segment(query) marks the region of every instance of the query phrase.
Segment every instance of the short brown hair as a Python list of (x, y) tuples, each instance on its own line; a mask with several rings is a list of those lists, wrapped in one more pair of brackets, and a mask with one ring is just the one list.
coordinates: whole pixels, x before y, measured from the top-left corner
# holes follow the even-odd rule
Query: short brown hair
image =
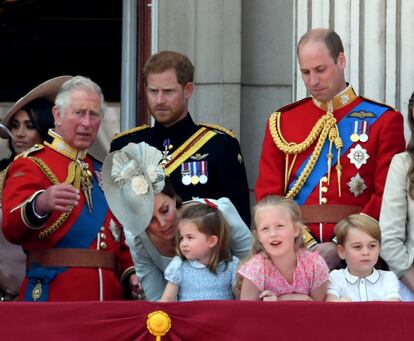
[(311, 41), (314, 42), (323, 42), (327, 48), (330, 55), (336, 64), (340, 53), (344, 51), (342, 41), (338, 34), (334, 31), (329, 29), (319, 28), (311, 30), (304, 34), (300, 39), (297, 46), (297, 54), (299, 57), (299, 51), (301, 46), (306, 43)]
[(364, 214), (353, 214), (337, 223), (334, 229), (338, 245), (344, 245), (347, 236), (350, 229), (355, 228), (359, 230), (364, 232), (381, 243), (381, 231), (378, 222), (374, 219)]
[[(216, 270), (219, 263), (223, 261), (227, 262), (232, 259), (229, 248), (230, 248), (230, 236), (229, 227), (227, 222), (223, 215), (217, 207), (213, 207), (207, 204), (199, 203), (192, 203), (183, 209), (180, 219), (180, 222), (186, 220), (190, 221), (195, 224), (200, 232), (208, 236), (216, 235), (218, 239), (217, 244), (213, 247), (209, 262), (207, 266), (211, 272), (216, 273)], [(182, 259), (186, 260), (180, 249), (179, 245), (180, 235), (179, 228), (177, 228), (176, 237), (177, 252)]]
[(253, 235), (254, 235), (254, 241), (251, 254), (252, 253), (253, 255), (263, 251), (263, 247), (257, 238), (257, 233), (256, 216), (258, 210), (262, 208), (269, 207), (275, 207), (279, 206), (285, 208), (289, 213), (292, 223), (299, 227), (300, 232), (298, 237), (296, 237), (295, 242), (295, 248), (297, 249), (303, 247), (304, 243), (303, 234), (303, 223), (302, 214), (300, 208), (294, 200), (289, 198), (274, 195), (270, 195), (260, 200), (253, 208), (253, 219), (252, 227), (253, 231), (256, 231)]
[(144, 65), (143, 72), (145, 85), (147, 82), (149, 73), (161, 73), (170, 69), (174, 69), (175, 71), (178, 83), (184, 86), (185, 85), (190, 82), (193, 82), (195, 68), (187, 56), (173, 51), (161, 51), (151, 56)]

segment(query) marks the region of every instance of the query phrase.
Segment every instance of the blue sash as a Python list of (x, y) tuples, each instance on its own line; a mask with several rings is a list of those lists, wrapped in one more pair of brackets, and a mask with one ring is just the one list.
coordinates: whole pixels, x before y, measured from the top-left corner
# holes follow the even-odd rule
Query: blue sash
[[(341, 157), (346, 153), (353, 143), (349, 138), (353, 132), (355, 118), (349, 116), (353, 112), (358, 112), (363, 111), (373, 113), (375, 117), (364, 117), (364, 120), (368, 122), (370, 127), (388, 109), (387, 107), (370, 102), (364, 101), (355, 107), (337, 124), (340, 136), (342, 137), (343, 145), (341, 152)], [(311, 193), (312, 193), (322, 177), (327, 174), (328, 170), (327, 163), (327, 158), (322, 156), (327, 156), (329, 149), (329, 140), (327, 139), (324, 144), (319, 157), (312, 171), (307, 180), (294, 199), (299, 205), (303, 205)], [(311, 155), (309, 155), (299, 168), (292, 183), (289, 186), (289, 190), (293, 187), (306, 165)], [(332, 163), (332, 167), (335, 166), (338, 160), (337, 153), (333, 153)]]
[[(92, 195), (93, 209), (91, 214), (85, 201), (85, 203), (79, 216), (65, 236), (55, 245), (55, 248), (88, 248), (96, 238), (108, 212), (108, 205), (105, 199), (104, 194), (99, 186), (95, 176), (93, 176), (92, 183)], [(65, 271), (69, 268), (63, 267), (42, 267), (35, 263), (33, 263), (27, 274), (29, 281), (24, 297), (24, 301), (33, 301), (32, 292), (35, 286), (40, 282), (42, 290), (41, 295), (37, 301), (48, 301), (48, 283), (54, 279), (58, 273)], [(98, 162), (93, 160), (94, 171), (101, 171), (102, 165)]]

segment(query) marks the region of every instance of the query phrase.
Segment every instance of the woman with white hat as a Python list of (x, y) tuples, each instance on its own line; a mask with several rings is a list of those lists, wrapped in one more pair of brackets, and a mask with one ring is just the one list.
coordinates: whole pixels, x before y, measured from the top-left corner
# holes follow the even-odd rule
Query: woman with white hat
[[(203, 202), (203, 199), (195, 199), (191, 201), (182, 203), (169, 182), (165, 180), (165, 176), (162, 166), (162, 152), (144, 142), (137, 144), (131, 143), (118, 151), (110, 153), (104, 161), (103, 172), (103, 186), (106, 198), (111, 210), (124, 227), (127, 243), (130, 248), (137, 275), (140, 281), (143, 292), (142, 298), (152, 301), (160, 300), (167, 282), (164, 277), (165, 270), (175, 255), (175, 246), (176, 225), (182, 205), (190, 205), (193, 201)], [(251, 233), (234, 206), (227, 197), (216, 200), (208, 199), (217, 205), (229, 224), (231, 237), (230, 246), (232, 255), (242, 258), (248, 255), (252, 241)]]

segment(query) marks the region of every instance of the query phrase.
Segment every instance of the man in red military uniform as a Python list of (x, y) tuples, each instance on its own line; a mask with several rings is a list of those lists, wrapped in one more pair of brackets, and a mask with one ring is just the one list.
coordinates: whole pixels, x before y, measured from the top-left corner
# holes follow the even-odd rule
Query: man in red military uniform
[[(267, 123), (259, 166), (259, 175), (255, 186), (256, 199), (259, 200), (269, 194), (283, 195), (293, 198), (302, 208), (305, 221), (314, 238), (304, 235), (308, 247), (315, 247), (324, 256), (331, 268), (335, 267), (339, 261), (336, 252), (336, 246), (333, 242), (335, 223), (353, 213), (364, 213), (375, 219), (379, 218), (383, 190), (390, 161), (393, 155), (404, 150), (403, 119), (402, 115), (391, 108), (356, 95), (352, 87), (345, 82), (344, 73), (346, 62), (340, 37), (333, 31), (326, 29), (314, 29), (305, 34), (298, 43), (297, 53), (303, 80), (307, 89), (312, 96), (277, 110), (270, 117)], [(322, 243), (315, 246), (316, 242)]]
[(28, 256), (27, 267), (27, 274), (23, 283), (19, 299), (27, 301), (73, 301), (96, 300), (118, 300), (123, 298), (124, 291), (123, 284), (137, 285), (137, 280), (128, 248), (124, 242), (124, 236), (121, 227), (108, 208), (100, 183), (101, 164), (87, 154), (87, 150), (94, 141), (100, 125), (104, 103), (103, 95), (99, 86), (87, 78), (78, 76), (69, 79), (58, 89), (53, 112), (55, 123), (55, 130), (50, 130), (48, 136), (43, 145), (37, 145), (18, 156), (12, 163), (7, 172), (2, 200), (3, 206), (3, 228), (6, 238), (13, 243), (21, 244)]

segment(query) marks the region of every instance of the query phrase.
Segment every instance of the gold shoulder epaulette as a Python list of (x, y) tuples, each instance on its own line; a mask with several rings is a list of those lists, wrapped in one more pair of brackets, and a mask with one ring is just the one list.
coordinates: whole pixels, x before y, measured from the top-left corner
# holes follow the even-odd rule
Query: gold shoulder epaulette
[(146, 129), (150, 127), (148, 124), (144, 124), (137, 127), (117, 133), (114, 135), (112, 140), (115, 140), (119, 138), (130, 134), (136, 132)]
[(237, 138), (237, 135), (231, 130), (216, 124), (212, 124), (203, 122), (204, 123), (200, 123), (201, 126), (207, 127), (217, 131), (222, 132), (234, 138)]
[(16, 159), (24, 157), (28, 157), (28, 155), (41, 150), (45, 148), (44, 147), (42, 144), (35, 144), (30, 148), (17, 155), (15, 158)]
[(366, 101), (379, 105), (383, 106), (390, 109), (390, 110), (395, 111), (397, 110), (393, 107), (385, 103), (375, 100), (361, 96), (360, 97)]

